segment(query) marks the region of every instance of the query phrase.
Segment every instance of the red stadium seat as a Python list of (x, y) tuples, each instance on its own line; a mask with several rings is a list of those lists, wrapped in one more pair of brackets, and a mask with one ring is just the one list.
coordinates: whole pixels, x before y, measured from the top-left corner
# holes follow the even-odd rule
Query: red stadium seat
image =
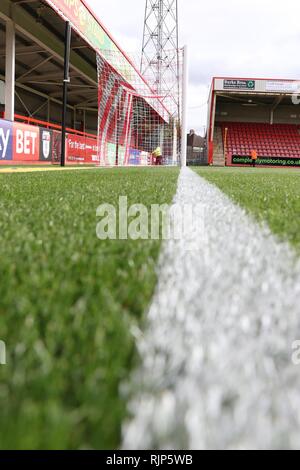
[(249, 156), (252, 150), (256, 149), (260, 157), (300, 158), (300, 127), (296, 125), (284, 124), (275, 124), (273, 125), (261, 123), (222, 123), (223, 139), (225, 135), (225, 128), (228, 128), (227, 137), (227, 152), (231, 154), (236, 154), (242, 156)]

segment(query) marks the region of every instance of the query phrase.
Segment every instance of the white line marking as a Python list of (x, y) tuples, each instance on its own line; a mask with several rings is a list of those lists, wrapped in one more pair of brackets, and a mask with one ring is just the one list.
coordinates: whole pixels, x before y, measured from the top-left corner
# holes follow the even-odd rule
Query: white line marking
[(188, 169), (183, 168), (175, 201), (184, 203), (205, 203), (205, 228), (207, 237), (197, 241), (197, 252), (186, 252), (184, 240), (166, 242), (160, 259), (158, 287), (149, 312), (145, 334), (137, 340), (142, 363), (133, 380), (134, 396), (129, 404), (132, 420), (123, 427), (123, 449), (247, 449), (300, 448), (300, 368), (292, 364), (292, 343), (300, 337), (300, 263), (288, 245), (277, 241), (268, 228), (260, 226), (220, 191)]

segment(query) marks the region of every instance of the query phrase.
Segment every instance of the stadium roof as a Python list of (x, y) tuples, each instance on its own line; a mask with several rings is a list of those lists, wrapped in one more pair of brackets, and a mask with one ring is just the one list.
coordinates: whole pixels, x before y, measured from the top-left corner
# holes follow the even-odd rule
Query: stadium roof
[(210, 100), (211, 104), (210, 115), (212, 114), (213, 107), (212, 94), (216, 95), (218, 99), (218, 103), (235, 103), (245, 107), (252, 107), (263, 106), (275, 109), (279, 106), (283, 106), (292, 105), (292, 95), (300, 95), (300, 80), (263, 78), (247, 78), (225, 77), (213, 77), (210, 92)]
[[(22, 89), (37, 95), (48, 97), (53, 101), (61, 102), (62, 98), (63, 63), (64, 51), (64, 24), (60, 17), (45, 2), (33, 0), (20, 2), (16, 0), (0, 0), (0, 78), (5, 80), (5, 59), (6, 55), (5, 42), (5, 21), (8, 17), (13, 20), (16, 26), (16, 89)], [(72, 42), (71, 61), (71, 76), (72, 82), (70, 88), (68, 101), (70, 106), (88, 102), (91, 107), (97, 106), (97, 77), (95, 51), (77, 34)]]
[[(153, 96), (153, 91), (132, 62), (118, 45), (111, 35), (83, 0), (0, 0), (0, 79), (5, 80), (5, 21), (10, 18), (15, 23), (16, 31), (16, 89), (20, 88), (36, 95), (48, 97), (53, 101), (62, 102), (62, 90), (65, 20), (70, 20), (74, 32), (72, 41), (71, 62), (71, 82), (69, 90), (68, 105), (79, 107), (81, 103), (86, 107), (97, 108), (97, 86), (96, 53), (100, 53), (122, 77), (128, 83), (136, 89), (137, 85), (145, 91), (145, 96)], [(164, 118), (169, 115), (162, 103), (146, 98), (147, 102)]]
[(78, 32), (85, 41), (97, 52), (103, 56), (126, 81), (135, 87), (138, 83), (147, 90), (147, 94), (153, 94), (152, 90), (145, 79), (138, 70), (132, 61), (117, 43), (107, 29), (103, 25), (99, 18), (95, 14), (87, 4), (85, 0), (44, 0), (63, 18), (71, 22), (73, 29)]
[(278, 94), (246, 93), (248, 94), (242, 93), (226, 93), (218, 92), (218, 102), (225, 103), (239, 103), (243, 106), (274, 106), (274, 103), (278, 105), (291, 105), (291, 94), (280, 94), (279, 98)]
[(248, 78), (226, 77), (214, 77), (212, 80), (212, 84), (211, 91), (228, 93), (249, 93), (253, 94), (258, 93), (267, 95), (282, 94), (290, 95), (299, 92), (300, 88), (300, 80), (281, 79), (263, 78)]

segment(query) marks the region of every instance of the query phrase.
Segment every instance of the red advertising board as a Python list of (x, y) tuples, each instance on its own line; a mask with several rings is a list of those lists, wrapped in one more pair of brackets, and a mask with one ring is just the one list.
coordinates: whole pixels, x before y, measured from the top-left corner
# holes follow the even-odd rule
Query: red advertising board
[(31, 126), (24, 124), (18, 123), (14, 123), (13, 126), (14, 143), (13, 148), (13, 160), (18, 161), (25, 162), (27, 161), (32, 162), (39, 161), (40, 139), (40, 131), (39, 127)]
[(88, 164), (86, 163), (94, 164), (99, 162), (97, 141), (96, 139), (84, 137), (84, 136), (73, 135), (69, 134), (67, 138), (67, 163), (77, 163)]
[[(0, 164), (7, 164), (7, 162), (16, 163), (51, 163), (55, 164), (60, 162), (61, 154), (61, 132), (39, 127), (16, 122), (12, 122), (0, 119)], [(66, 159), (68, 163), (79, 164), (95, 164), (99, 163), (97, 138), (69, 134), (67, 137), (67, 152)]]
[(40, 131), (39, 127), (32, 126), (0, 119), (0, 163), (4, 163), (8, 161), (13, 162), (23, 162), (34, 163), (39, 161), (40, 151)]
[(82, 0), (46, 0), (58, 13), (68, 19), (72, 24), (73, 28), (76, 28), (80, 34), (81, 33), (85, 40), (89, 41), (95, 49), (106, 50), (117, 50), (116, 44), (114, 42), (86, 6)]

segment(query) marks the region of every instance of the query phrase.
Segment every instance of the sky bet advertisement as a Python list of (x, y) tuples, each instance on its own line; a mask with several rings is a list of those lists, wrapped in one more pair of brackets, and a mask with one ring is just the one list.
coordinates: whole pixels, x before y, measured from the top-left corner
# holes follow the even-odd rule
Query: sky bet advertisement
[[(26, 163), (30, 164), (37, 163), (58, 163), (60, 159), (61, 143), (61, 133), (45, 128), (41, 128), (20, 123), (7, 121), (0, 119), (0, 164), (19, 163)], [(67, 161), (72, 164), (79, 163), (98, 163), (98, 152), (97, 139), (69, 134), (67, 140)]]
[(0, 120), (0, 161), (9, 161), (13, 159), (13, 125), (11, 122)]
[[(0, 162), (8, 162), (12, 161), (23, 162), (37, 162), (40, 158), (40, 130), (38, 127), (30, 126), (24, 124), (2, 120), (0, 120)], [(51, 162), (51, 155), (49, 155), (49, 159)]]

